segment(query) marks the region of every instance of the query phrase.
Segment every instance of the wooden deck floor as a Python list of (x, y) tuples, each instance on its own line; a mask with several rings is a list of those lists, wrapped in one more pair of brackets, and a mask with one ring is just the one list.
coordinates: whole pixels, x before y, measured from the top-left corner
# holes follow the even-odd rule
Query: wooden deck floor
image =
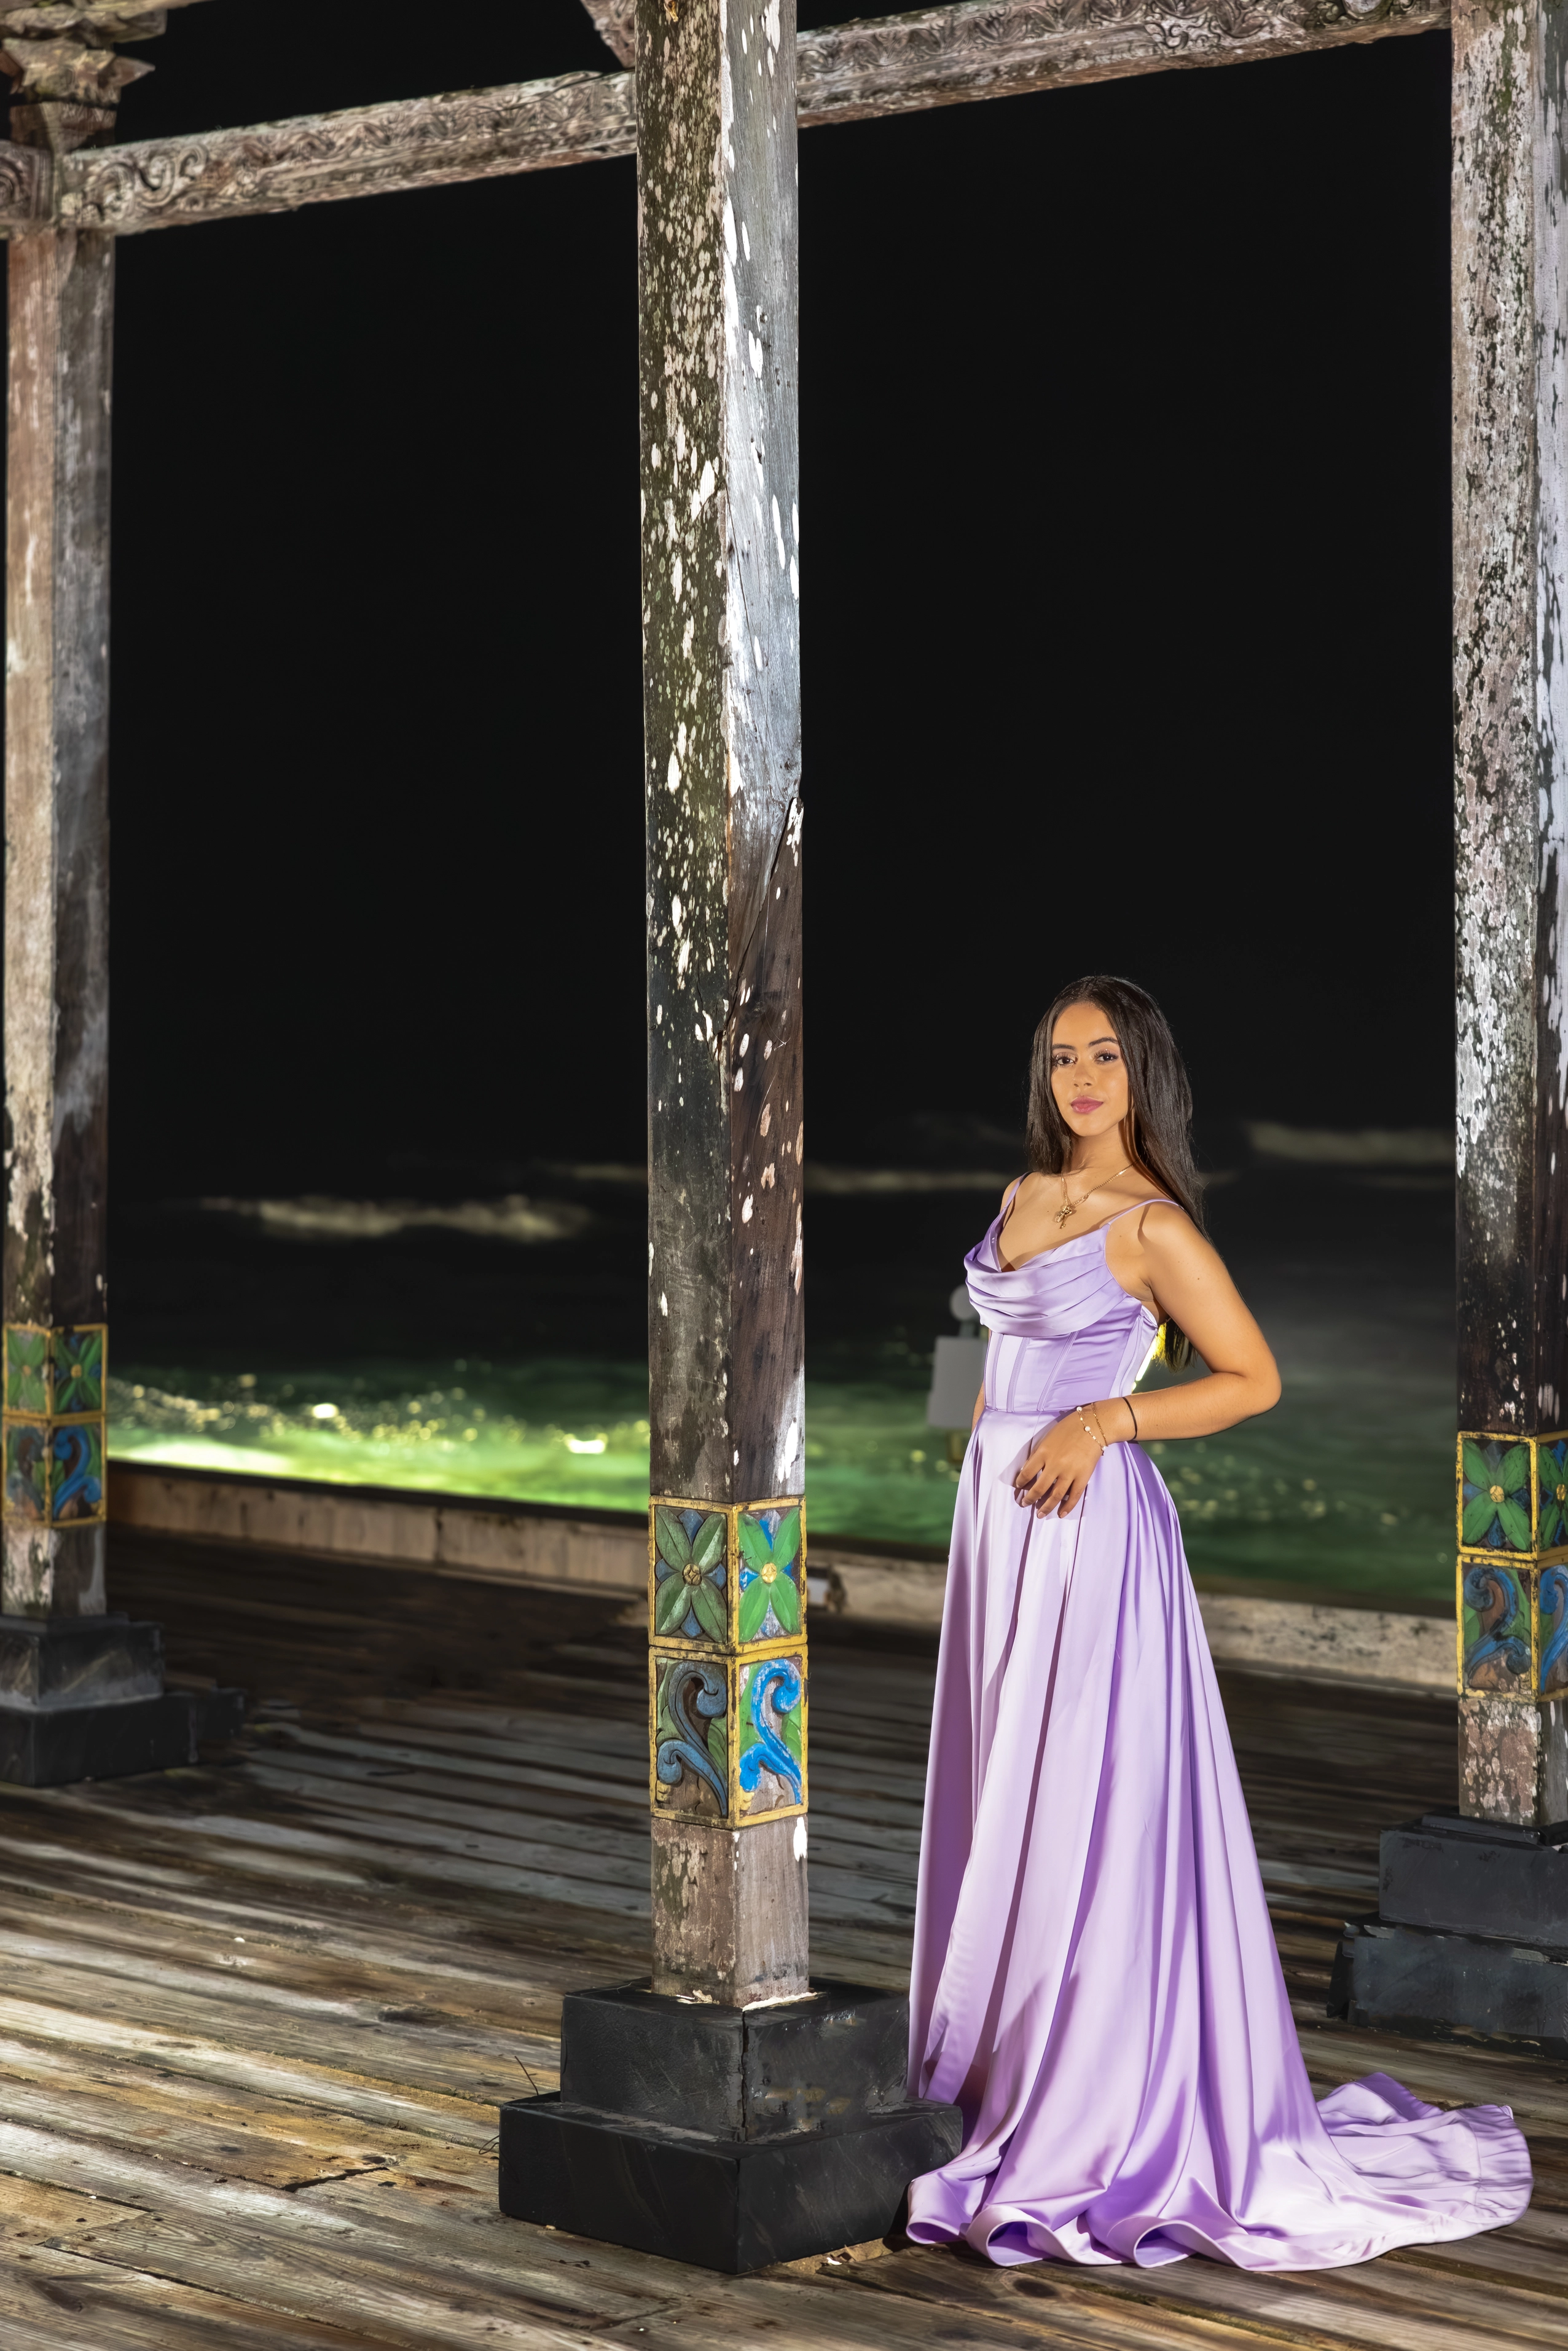
[[(112, 1562), (115, 1604), (162, 1620), (173, 1668), (245, 1685), (254, 1711), (242, 1744), (198, 1770), (55, 1792), (0, 1792), (0, 2344), (283, 2351), (307, 2346), (530, 2346), (530, 2351), (722, 2351), (763, 2337), (779, 2351), (916, 2346), (1376, 2345), (1447, 2351), (1493, 2342), (1568, 2344), (1568, 2068), (1516, 2054), (1358, 2035), (1323, 2022), (1322, 1999), (1341, 1917), (1374, 1907), (1377, 1829), (1449, 1794), (1453, 1745), (1451, 1704), (1229, 1678), (1227, 1696), (1311, 2073), (1321, 2088), (1383, 2065), (1434, 2103), (1507, 2100), (1529, 2130), (1539, 2172), (1536, 2205), (1516, 2229), (1334, 2273), (1259, 2279), (1195, 2260), (1155, 2273), (996, 2270), (965, 2255), (910, 2249), (732, 2281), (500, 2220), (494, 2201), (497, 2103), (553, 2082), (561, 1991), (642, 1972), (647, 1938), (643, 1637), (607, 1603), (287, 1556), (120, 1539)], [(820, 1628), (813, 1653), (813, 1954), (819, 1970), (896, 1984), (906, 1967), (933, 1651), (849, 1636)]]

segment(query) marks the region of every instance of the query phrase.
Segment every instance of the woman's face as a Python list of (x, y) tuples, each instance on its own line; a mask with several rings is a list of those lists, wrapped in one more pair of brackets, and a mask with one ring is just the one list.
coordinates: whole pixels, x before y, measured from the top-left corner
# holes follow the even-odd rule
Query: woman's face
[(1130, 1092), (1126, 1066), (1110, 1017), (1097, 1005), (1083, 1002), (1067, 1008), (1056, 1020), (1051, 1051), (1052, 1093), (1061, 1114), (1071, 1134), (1089, 1141), (1117, 1130), (1130, 1113)]

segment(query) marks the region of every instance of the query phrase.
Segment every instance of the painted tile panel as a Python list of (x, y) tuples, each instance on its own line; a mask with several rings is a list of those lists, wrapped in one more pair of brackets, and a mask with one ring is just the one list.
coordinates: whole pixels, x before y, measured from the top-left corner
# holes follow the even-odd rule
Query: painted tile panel
[(739, 1555), (737, 1637), (740, 1646), (801, 1634), (803, 1618), (802, 1510), (800, 1504), (784, 1504), (738, 1512), (737, 1542)]
[(1505, 1561), (1485, 1562), (1464, 1559), (1459, 1562), (1461, 1688), (1469, 1692), (1491, 1692), (1528, 1698), (1533, 1695), (1531, 1602), (1529, 1575)]
[(1465, 1550), (1500, 1551), (1528, 1555), (1536, 1549), (1531, 1508), (1531, 1447), (1528, 1440), (1513, 1442), (1477, 1436), (1461, 1437), (1459, 1489), (1460, 1542)]
[(806, 1801), (805, 1730), (806, 1662), (803, 1651), (742, 1661), (737, 1668), (737, 1811), (742, 1822), (804, 1808)]
[(655, 1636), (707, 1639), (720, 1646), (727, 1641), (729, 1597), (728, 1514), (723, 1510), (704, 1511), (699, 1506), (657, 1503), (653, 1510), (653, 1631)]
[(1559, 1563), (1547, 1566), (1539, 1572), (1536, 1638), (1538, 1695), (1544, 1698), (1568, 1694), (1568, 1565)]
[(730, 1817), (731, 1678), (726, 1660), (663, 1654), (652, 1654), (653, 1770), (654, 1809), (661, 1813), (685, 1813), (721, 1822)]

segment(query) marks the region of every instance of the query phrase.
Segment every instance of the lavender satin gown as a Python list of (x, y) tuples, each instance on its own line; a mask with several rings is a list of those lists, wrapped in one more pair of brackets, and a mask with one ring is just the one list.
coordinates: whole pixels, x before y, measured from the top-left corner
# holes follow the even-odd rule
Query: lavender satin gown
[(1529, 2154), (1506, 2106), (1439, 2111), (1378, 2073), (1313, 2101), (1282, 1980), (1244, 1800), (1171, 1498), (1153, 1463), (1133, 1444), (1113, 1444), (1071, 1516), (1038, 1519), (1013, 1500), (1012, 1476), (1043, 1426), (1079, 1402), (1128, 1393), (1152, 1348), (1155, 1323), (1108, 1270), (1104, 1225), (1007, 1271), (998, 1260), (998, 1217), (965, 1262), (970, 1299), (989, 1332), (985, 1407), (967, 1451), (958, 1490), (934, 1711), (912, 1983), (911, 2090), (959, 2105), (966, 2124), (960, 2155), (911, 2185), (909, 2235), (926, 2242), (963, 2239), (1000, 2264), (1047, 2258), (1155, 2266), (1197, 2252), (1260, 2272), (1354, 2263), (1402, 2243), (1463, 2237), (1518, 2218), (1532, 2192)]

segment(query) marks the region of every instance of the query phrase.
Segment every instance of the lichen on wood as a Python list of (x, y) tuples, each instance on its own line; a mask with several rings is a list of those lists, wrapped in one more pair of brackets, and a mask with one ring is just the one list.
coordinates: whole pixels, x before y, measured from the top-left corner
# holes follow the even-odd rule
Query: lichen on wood
[(724, 1502), (800, 1492), (803, 1466), (801, 1270), (800, 563), (796, 352), (797, 215), (791, 23), (788, 8), (700, 0), (672, 16), (659, 1), (638, 15), (643, 597), (649, 956), (653, 1490)]
[(1568, 1025), (1563, 1005), (1568, 896), (1568, 669), (1563, 660), (1564, 543), (1563, 416), (1568, 412), (1568, 276), (1562, 162), (1563, 39), (1557, 17), (1539, 5), (1477, 6), (1467, 1), (1454, 14), (1453, 321), (1454, 698), (1457, 869), (1458, 1118), (1461, 1426), (1538, 1433), (1560, 1428), (1568, 1411), (1568, 1235), (1562, 1206), (1568, 1160), (1564, 1110)]
[[(112, 239), (47, 231), (15, 240), (10, 250), (5, 747), (5, 1160), (4, 1322), (53, 1327), (104, 1321), (108, 1078), (108, 724), (110, 410), (114, 258)], [(19, 1614), (102, 1610), (102, 1528), (32, 1529), (6, 1522), (2, 1609)]]

